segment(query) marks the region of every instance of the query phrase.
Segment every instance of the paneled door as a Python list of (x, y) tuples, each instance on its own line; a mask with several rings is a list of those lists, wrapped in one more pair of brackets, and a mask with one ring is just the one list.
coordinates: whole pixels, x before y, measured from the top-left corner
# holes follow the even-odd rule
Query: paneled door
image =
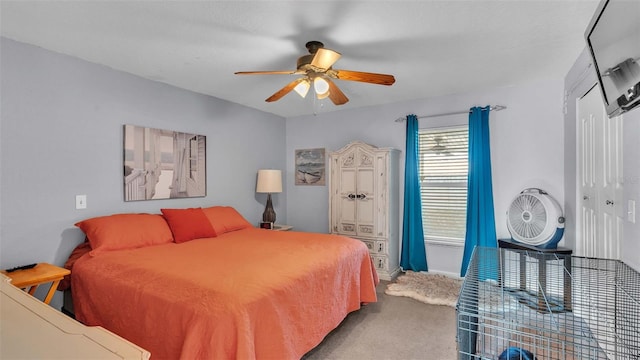
[[(343, 170), (337, 173), (340, 186), (334, 187), (336, 194), (335, 209), (336, 217), (331, 220), (333, 229), (330, 231), (350, 236), (356, 236), (357, 208), (355, 198), (357, 191), (357, 169), (354, 162), (350, 161), (340, 164), (340, 159), (336, 158), (332, 160), (332, 168)], [(347, 154), (355, 157), (355, 150), (353, 154)]]
[(357, 236), (375, 236), (377, 223), (375, 221), (376, 206), (375, 187), (376, 178), (374, 174), (374, 164), (375, 154), (364, 149), (358, 149), (357, 178), (356, 194), (357, 218)]
[(578, 101), (578, 139), (577, 143), (578, 151), (577, 177), (579, 210), (577, 216), (579, 233), (576, 242), (576, 255), (581, 256), (616, 259), (620, 258), (620, 247), (624, 217), (622, 202), (623, 177), (622, 166), (622, 132), (623, 123), (621, 117), (609, 118), (606, 114), (598, 85), (594, 87)]

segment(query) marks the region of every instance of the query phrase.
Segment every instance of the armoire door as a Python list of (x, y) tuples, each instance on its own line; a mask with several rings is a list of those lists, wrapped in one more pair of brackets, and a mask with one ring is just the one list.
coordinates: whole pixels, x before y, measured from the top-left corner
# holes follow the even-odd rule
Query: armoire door
[(579, 191), (578, 200), (580, 202), (579, 221), (580, 236), (576, 239), (576, 255), (583, 256), (616, 259), (620, 258), (619, 252), (624, 218), (622, 212), (622, 193), (623, 185), (622, 162), (622, 119), (618, 117), (609, 118), (606, 114), (602, 100), (599, 87), (595, 86), (578, 101), (578, 174), (577, 178)]
[(358, 176), (356, 167), (345, 163), (342, 158), (338, 158), (335, 165), (338, 170), (338, 183), (335, 189), (338, 202), (336, 210), (337, 214), (335, 219), (338, 223), (334, 225), (334, 231), (338, 233), (350, 236), (355, 236), (357, 227), (357, 205), (356, 201), (357, 185), (357, 180)]
[(376, 212), (375, 201), (375, 192), (374, 158), (374, 154), (366, 152), (362, 149), (358, 149), (358, 153), (356, 189), (356, 197), (355, 201), (356, 205), (357, 221), (356, 235), (362, 237), (370, 237), (375, 236), (375, 216)]
[(337, 174), (331, 175), (338, 181), (332, 187), (338, 202), (335, 209), (336, 213), (333, 231), (345, 235), (357, 237), (371, 237), (376, 236), (376, 217), (378, 212), (376, 208), (376, 188), (377, 184), (375, 162), (376, 155), (361, 148), (356, 148), (332, 161), (332, 168), (337, 170)]

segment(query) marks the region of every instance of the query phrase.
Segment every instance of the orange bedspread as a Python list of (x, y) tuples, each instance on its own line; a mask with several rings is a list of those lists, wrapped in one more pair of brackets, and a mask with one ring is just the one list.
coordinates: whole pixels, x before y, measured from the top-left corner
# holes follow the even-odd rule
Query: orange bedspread
[(352, 311), (359, 309), (362, 302), (376, 302), (375, 286), (378, 280), (366, 246), (358, 240), (334, 235), (249, 229), (227, 233), (216, 238), (200, 239), (178, 244), (173, 243), (131, 250), (112, 251), (95, 256), (85, 255), (74, 264), (72, 280), (72, 291), (77, 319), (88, 325), (100, 325), (149, 350), (153, 359), (297, 359), (314, 347)]

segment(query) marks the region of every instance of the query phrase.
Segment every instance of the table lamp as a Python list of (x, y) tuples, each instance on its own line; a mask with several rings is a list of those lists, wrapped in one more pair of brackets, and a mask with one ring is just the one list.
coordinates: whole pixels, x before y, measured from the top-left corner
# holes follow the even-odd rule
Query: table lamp
[(264, 222), (275, 223), (276, 218), (276, 214), (273, 208), (271, 196), (272, 193), (278, 193), (282, 192), (282, 178), (280, 170), (268, 169), (260, 169), (258, 173), (256, 191), (258, 193), (268, 193), (267, 201), (262, 220)]

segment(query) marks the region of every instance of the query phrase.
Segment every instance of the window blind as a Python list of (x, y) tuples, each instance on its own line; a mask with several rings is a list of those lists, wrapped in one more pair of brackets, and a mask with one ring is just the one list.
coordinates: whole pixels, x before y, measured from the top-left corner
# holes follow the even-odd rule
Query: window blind
[(419, 133), (419, 173), (421, 188), (422, 212), (425, 240), (457, 244), (464, 244), (466, 225), (467, 181), (468, 171), (468, 126), (459, 126), (461, 127), (449, 128), (421, 129)]

